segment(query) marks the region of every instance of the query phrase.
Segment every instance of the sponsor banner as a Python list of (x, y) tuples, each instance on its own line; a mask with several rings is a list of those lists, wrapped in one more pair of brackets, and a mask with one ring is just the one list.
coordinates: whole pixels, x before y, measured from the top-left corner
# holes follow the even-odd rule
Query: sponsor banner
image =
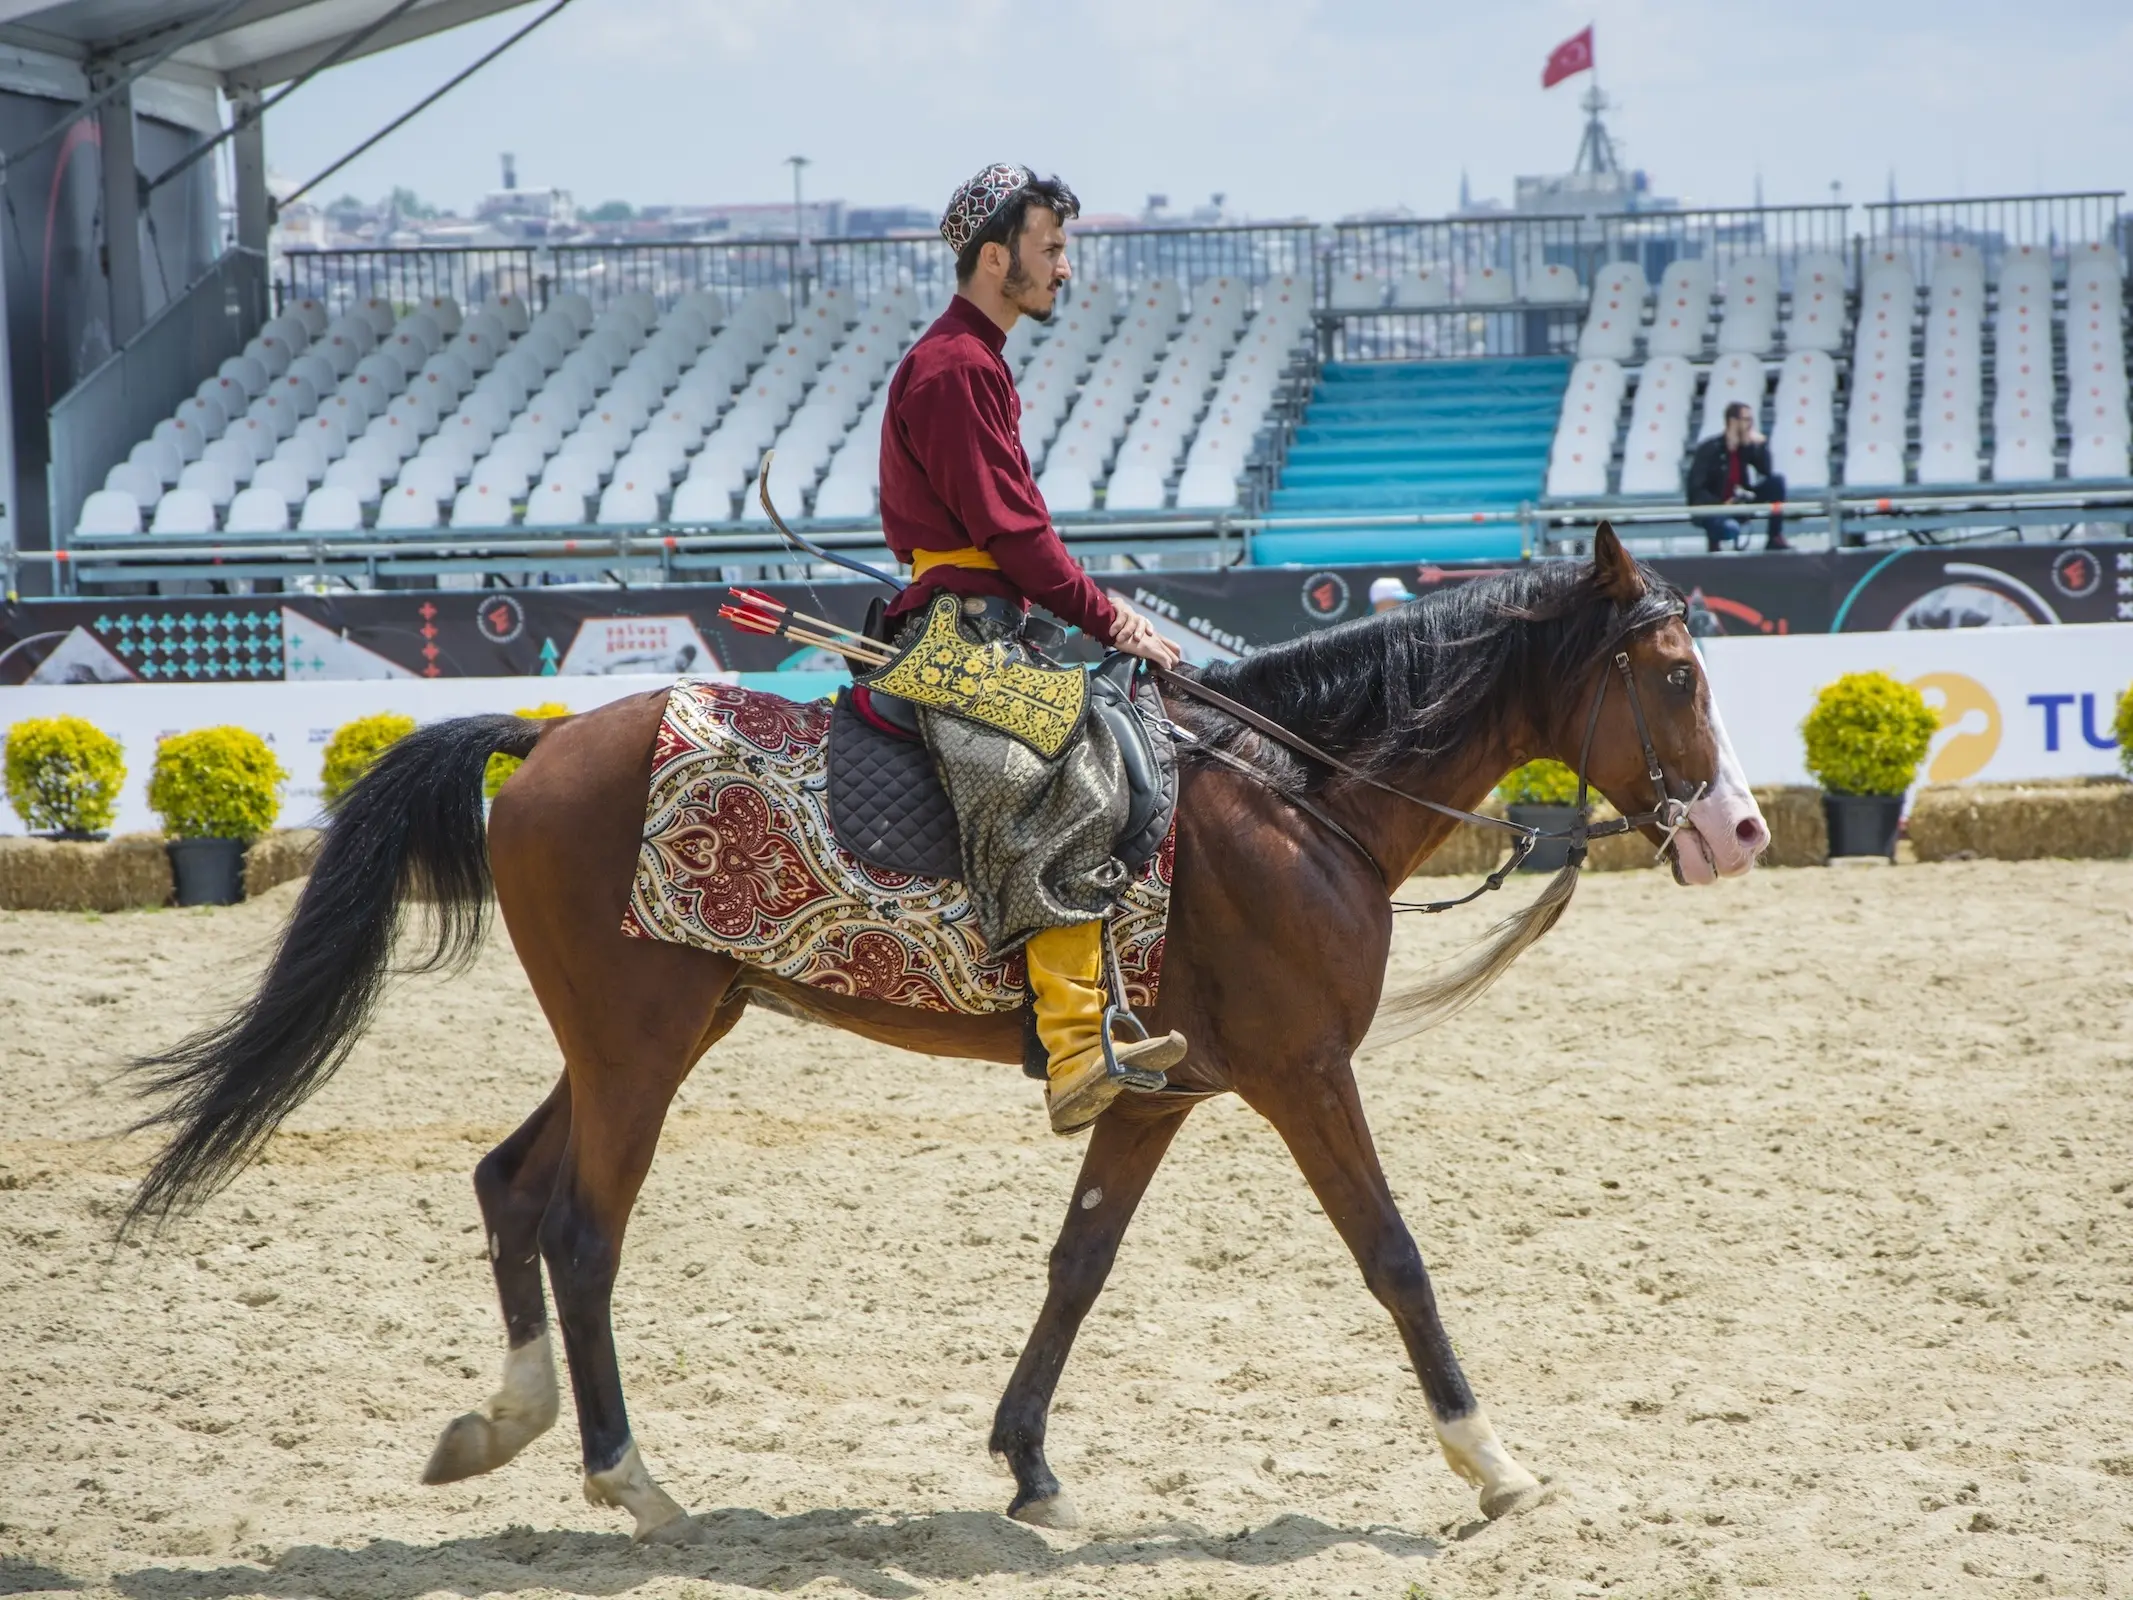
[[(511, 589), (507, 591), (387, 591), (362, 595), (199, 595), (23, 602), (0, 608), (0, 683), (318, 683), (356, 678), (506, 678), (690, 672), (800, 672), (844, 666), (835, 657), (730, 628), (719, 620), (723, 586), (690, 585), (668, 589)], [(1688, 596), (1691, 627), (1707, 638), (2133, 621), (2133, 547), (2121, 541), (1722, 557), (1681, 557), (1652, 564)], [(1115, 603), (1143, 614), (1195, 661), (1220, 661), (1370, 613), (1373, 582), (1398, 595), (1424, 595), (1503, 570), (1501, 566), (1412, 564), (1332, 567), (1225, 567), (1221, 570), (1095, 574)], [(764, 587), (792, 607), (856, 628), (880, 588), (865, 582), (775, 582)]]
[[(838, 670), (836, 657), (731, 629), (717, 619), (723, 585), (634, 590), (575, 588), (314, 595), (145, 597), (23, 602), (0, 608), (0, 684), (318, 681), (401, 678), (562, 677), (681, 672)], [(2103, 540), (2089, 545), (2030, 545), (1675, 558), (1653, 564), (1689, 596), (1691, 625), (1705, 637), (2016, 627), (2133, 620), (2133, 544)], [(1140, 612), (1197, 662), (1227, 659), (1371, 612), (1374, 581), (1398, 593), (1424, 595), (1501, 570), (1487, 565), (1382, 564), (1323, 568), (1240, 568), (1095, 575), (1115, 602)], [(787, 605), (856, 628), (880, 590), (869, 583), (763, 584)]]
[(1799, 729), (1821, 687), (1846, 673), (1879, 670), (1918, 688), (1943, 719), (1920, 779), (1938, 783), (2062, 778), (2116, 773), (2119, 753), (2111, 731), (2116, 702), (2133, 680), (2133, 623), (2084, 627), (1922, 628), (1875, 634), (1709, 639), (1702, 645), (1726, 724), (1752, 782), (1810, 784)]

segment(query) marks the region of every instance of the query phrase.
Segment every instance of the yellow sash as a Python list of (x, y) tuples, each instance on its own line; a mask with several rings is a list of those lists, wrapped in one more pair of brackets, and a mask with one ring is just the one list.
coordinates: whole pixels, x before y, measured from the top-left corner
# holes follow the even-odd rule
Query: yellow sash
[(984, 551), (973, 547), (963, 547), (947, 550), (920, 549), (913, 552), (912, 563), (914, 578), (921, 577), (930, 569), (937, 566), (945, 566), (969, 569), (999, 570), (997, 561)]
[(1011, 735), (1049, 760), (1060, 755), (1078, 728), (1087, 705), (1087, 675), (1078, 668), (1046, 668), (1018, 658), (1003, 641), (976, 645), (964, 639), (957, 623), (961, 602), (945, 593), (932, 601), (923, 633), (886, 667), (862, 680), (872, 689), (965, 718)]

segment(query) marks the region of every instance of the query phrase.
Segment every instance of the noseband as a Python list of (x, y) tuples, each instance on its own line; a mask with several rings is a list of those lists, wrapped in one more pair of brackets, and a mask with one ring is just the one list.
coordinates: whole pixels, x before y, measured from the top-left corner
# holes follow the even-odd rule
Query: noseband
[[(1663, 615), (1620, 630), (1603, 652), (1623, 682), (1655, 806), (1596, 826), (1590, 821), (1588, 769), (1611, 673), (1602, 669), (1587, 718), (1578, 763), (1577, 819), (1566, 829), (1545, 829), (1457, 808), (1404, 790), (1364, 772), (1246, 706), (1194, 679), (1163, 668), (1150, 669), (1159, 681), (1226, 714), (1318, 764), (1350, 780), (1455, 819), (1513, 833), (1511, 855), (1469, 894), (1453, 899), (1420, 903), (1393, 902), (1394, 912), (1437, 913), (1470, 903), (1502, 885), (1543, 840), (1568, 839), (1568, 866), (1583, 866), (1591, 839), (1622, 835), (1652, 824), (1664, 830), (1657, 859), (1663, 858), (1709, 784), (1698, 784), (1686, 799), (1677, 798), (1654, 744), (1628, 652), (1622, 645), (1631, 633), (1683, 616), (1685, 609), (1678, 601)], [(1345, 826), (1309, 798), (1275, 787), (1260, 768), (1173, 725), (1171, 732), (1197, 744), (1202, 752), (1246, 775), (1325, 827), (1369, 862), (1390, 891), (1396, 888), (1375, 855)]]

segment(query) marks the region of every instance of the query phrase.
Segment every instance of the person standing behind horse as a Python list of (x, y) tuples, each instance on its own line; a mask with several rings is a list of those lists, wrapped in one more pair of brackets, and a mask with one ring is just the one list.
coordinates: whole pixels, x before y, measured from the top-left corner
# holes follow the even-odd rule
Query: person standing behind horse
[[(886, 543), (915, 576), (886, 611), (899, 644), (915, 637), (939, 594), (959, 596), (965, 636), (1018, 645), (1032, 602), (1113, 649), (1171, 668), (1179, 652), (1141, 617), (1116, 610), (1067, 552), (1037, 488), (1019, 434), (1020, 400), (1001, 350), (1020, 316), (1046, 321), (1070, 275), (1064, 225), (1078, 214), (1078, 201), (1066, 184), (1014, 165), (995, 163), (956, 189), (939, 228), (957, 259), (957, 294), (904, 358), (889, 387), (881, 444), (880, 505)], [(1118, 1093), (1102, 1049), (1101, 919), (1125, 886), (1125, 871), (1110, 853), (1124, 812), (1117, 749), (1096, 718), (1053, 760), (990, 727), (920, 706), (918, 719), (958, 818), (966, 880), (987, 944), (998, 953), (1023, 945), (1039, 1038), (1047, 1053), (1047, 1104), (1053, 1129), (1068, 1134), (1090, 1125)], [(1176, 1034), (1115, 1047), (1121, 1063), (1161, 1071), (1183, 1057), (1186, 1043)]]

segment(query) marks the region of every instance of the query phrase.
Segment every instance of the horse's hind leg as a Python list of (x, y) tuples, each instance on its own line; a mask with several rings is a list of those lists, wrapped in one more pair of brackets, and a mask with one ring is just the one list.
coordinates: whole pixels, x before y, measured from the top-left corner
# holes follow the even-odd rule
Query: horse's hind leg
[(1018, 1485), (1009, 1516), (1037, 1525), (1063, 1528), (1079, 1525), (1078, 1511), (1047, 1464), (1044, 1449), (1049, 1405), (1076, 1334), (1105, 1283), (1128, 1224), (1193, 1101), (1176, 1108), (1158, 1106), (1145, 1110), (1130, 1097), (1097, 1120), (1060, 1234), (1051, 1252), (1048, 1295), (996, 1413), (989, 1449), (1006, 1459)]
[[(653, 1481), (631, 1436), (609, 1312), (627, 1220), (651, 1163), (671, 1098), (697, 1059), (737, 1021), (747, 1002), (744, 992), (728, 990), (732, 963), (700, 1011), (659, 979), (653, 959), (627, 991), (608, 995), (609, 1022), (595, 1041), (575, 1036), (566, 1042), (572, 1098), (571, 1134), (539, 1234), (571, 1373), (585, 1467), (584, 1492), (589, 1503), (626, 1509), (635, 1517), (635, 1537), (670, 1542), (696, 1541), (705, 1537), (693, 1519)], [(669, 975), (700, 982), (706, 974), (699, 968)], [(676, 946), (651, 946), (651, 950), (702, 957)]]
[(425, 1484), (442, 1484), (485, 1473), (505, 1464), (556, 1421), (559, 1401), (540, 1262), (539, 1227), (555, 1185), (570, 1130), (570, 1092), (566, 1074), (539, 1108), (477, 1166), (474, 1180), (507, 1335), (503, 1384), (480, 1411), (463, 1414), (446, 1427), (422, 1475)]
[(1385, 1182), (1348, 1064), (1343, 1060), (1319, 1070), (1294, 1072), (1275, 1084), (1239, 1086), (1249, 1103), (1267, 1117), (1288, 1146), (1324, 1210), (1354, 1255), (1370, 1291), (1392, 1314), (1425, 1394), (1440, 1447), (1451, 1468), (1479, 1490), (1481, 1510), (1492, 1519), (1530, 1506), (1539, 1500), (1542, 1486), (1503, 1446), (1468, 1384), (1440, 1318), (1427, 1271)]

